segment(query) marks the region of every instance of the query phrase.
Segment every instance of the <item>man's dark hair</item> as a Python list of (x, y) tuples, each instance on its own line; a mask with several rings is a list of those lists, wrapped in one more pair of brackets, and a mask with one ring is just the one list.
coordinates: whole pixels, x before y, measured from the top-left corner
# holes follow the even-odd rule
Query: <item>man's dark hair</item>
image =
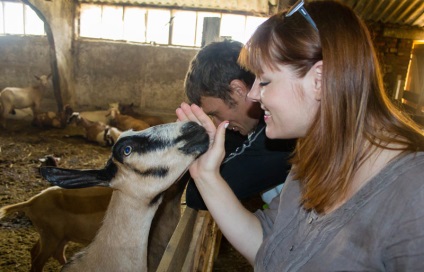
[(237, 79), (242, 80), (250, 89), (256, 77), (254, 75), (241, 67), (237, 62), (239, 54), (243, 46), (241, 42), (226, 40), (221, 42), (214, 42), (209, 44), (200, 50), (191, 62), (188, 72), (187, 72), (184, 85), (186, 94), (190, 102), (200, 105), (200, 100), (202, 96), (214, 97), (222, 99), (229, 107), (234, 106), (234, 101), (230, 95), (231, 93), (230, 84), (232, 80)]

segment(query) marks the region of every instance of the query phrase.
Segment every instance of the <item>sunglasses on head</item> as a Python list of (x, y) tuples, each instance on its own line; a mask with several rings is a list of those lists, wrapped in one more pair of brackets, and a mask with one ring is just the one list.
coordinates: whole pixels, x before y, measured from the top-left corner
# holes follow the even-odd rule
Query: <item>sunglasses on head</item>
[(302, 0), (298, 0), (288, 11), (285, 16), (285, 17), (289, 17), (291, 16), (298, 11), (299, 11), (306, 20), (318, 31), (318, 29), (315, 23), (309, 14), (304, 7), (304, 1)]

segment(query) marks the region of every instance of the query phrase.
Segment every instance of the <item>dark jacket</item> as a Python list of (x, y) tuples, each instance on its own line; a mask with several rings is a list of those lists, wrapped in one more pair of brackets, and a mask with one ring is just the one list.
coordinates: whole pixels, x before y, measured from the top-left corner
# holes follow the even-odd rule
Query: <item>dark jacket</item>
[[(243, 200), (258, 194), (266, 190), (274, 187), (284, 182), (289, 172), (290, 168), (288, 160), (295, 146), (295, 140), (271, 140), (266, 137), (265, 132), (265, 124), (262, 119), (255, 131), (248, 137), (243, 137), (238, 133), (230, 131), (226, 131), (226, 156), (221, 166), (220, 171), (222, 176), (234, 192), (238, 199)], [(190, 178), (186, 192), (186, 201), (188, 206), (194, 209), (206, 210), (207, 209), (199, 192), (193, 180)]]

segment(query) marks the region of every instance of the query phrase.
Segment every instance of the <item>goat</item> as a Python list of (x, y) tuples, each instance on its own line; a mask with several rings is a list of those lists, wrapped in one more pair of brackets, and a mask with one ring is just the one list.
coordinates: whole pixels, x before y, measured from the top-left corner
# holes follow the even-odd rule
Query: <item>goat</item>
[(53, 186), (46, 189), (24, 202), (6, 206), (0, 209), (0, 219), (16, 212), (23, 212), (28, 217), (39, 234), (39, 238), (35, 243), (30, 251), (31, 255), (31, 272), (39, 272), (43, 271), (43, 267), (50, 257), (54, 257), (61, 265), (66, 263), (65, 251), (66, 246), (69, 241), (86, 244), (91, 242), (100, 226), (112, 194), (112, 188), (96, 187), (82, 189), (68, 190)]
[[(31, 250), (31, 272), (42, 272), (45, 265), (49, 258), (53, 257), (62, 265), (66, 263), (66, 257), (65, 253), (68, 242), (74, 242), (86, 245), (92, 241), (100, 227), (112, 194), (112, 188), (94, 187), (70, 190), (53, 186), (23, 202), (6, 206), (0, 209), (0, 218), (22, 212), (28, 217), (39, 234), (39, 238), (34, 244)], [(181, 216), (181, 198), (188, 180), (180, 180), (164, 192), (163, 200), (158, 209), (152, 223), (148, 246), (148, 267), (150, 272), (155, 272), (160, 262), (164, 252)], [(50, 154), (39, 159), (43, 166), (57, 166), (61, 159)]]
[(119, 103), (109, 103), (109, 108), (108, 110), (104, 110), (88, 111), (81, 111), (79, 112), (81, 117), (85, 117), (84, 118), (94, 122), (101, 122), (107, 124), (108, 124), (108, 120), (107, 116), (109, 112), (109, 109), (114, 108), (118, 108), (119, 107)]
[(131, 129), (135, 131), (138, 131), (143, 130), (151, 126), (142, 120), (126, 115), (121, 114), (119, 110), (115, 108), (110, 108), (108, 114), (109, 122), (108, 122), (110, 125), (115, 127), (122, 131), (130, 130)]
[(49, 75), (35, 76), (38, 81), (37, 84), (30, 87), (21, 88), (13, 87), (7, 87), (3, 89), (0, 93), (0, 103), (2, 107), (2, 112), (0, 116), (0, 120), (4, 128), (6, 128), (6, 119), (8, 114), (14, 114), (16, 109), (21, 109), (31, 107), (32, 112), (34, 117), (40, 110), (41, 101), (51, 75), (50, 73)]
[(122, 133), (123, 132), (114, 127), (110, 127), (106, 134), (106, 136), (109, 142), (113, 143), (112, 144), (116, 143), (117, 140)]
[(165, 123), (163, 119), (161, 117), (148, 115), (141, 114), (137, 113), (134, 109), (134, 105), (133, 103), (129, 104), (123, 104), (119, 103), (119, 107), (118, 108), (121, 114), (128, 115), (138, 119), (140, 119), (147, 123), (151, 126), (153, 126)]
[(157, 126), (140, 131), (129, 131), (123, 132), (112, 149), (112, 154), (104, 169), (96, 170), (76, 170), (53, 167), (45, 167), (40, 169), (43, 177), (53, 184), (67, 189), (97, 186), (105, 186), (114, 189), (103, 223), (92, 243), (83, 251), (74, 256), (61, 270), (66, 271), (147, 271), (147, 247), (149, 231), (153, 218), (163, 198), (164, 193), (186, 170), (193, 161), (207, 150), (209, 143), (209, 138), (204, 128), (194, 122), (176, 122)]
[(87, 140), (91, 142), (95, 142), (102, 146), (112, 145), (112, 143), (108, 137), (107, 138), (107, 133), (110, 127), (104, 123), (100, 122), (91, 121), (85, 118), (80, 116), (79, 112), (74, 112), (68, 120), (68, 124), (74, 124), (74, 123), (78, 126), (83, 128), (85, 132), (84, 136)]
[(42, 128), (65, 128), (67, 124), (68, 119), (69, 119), (73, 112), (72, 108), (68, 105), (66, 105), (63, 110), (63, 111), (57, 113), (55, 112), (44, 112), (36, 114), (33, 119), (32, 124), (37, 127)]

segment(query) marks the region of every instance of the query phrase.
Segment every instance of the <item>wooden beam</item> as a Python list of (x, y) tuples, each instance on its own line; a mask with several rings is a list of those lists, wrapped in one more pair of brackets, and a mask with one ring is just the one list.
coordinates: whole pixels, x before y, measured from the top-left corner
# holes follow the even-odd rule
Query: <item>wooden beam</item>
[(424, 30), (418, 29), (405, 29), (397, 28), (385, 27), (383, 32), (383, 36), (386, 37), (391, 37), (400, 39), (419, 40), (424, 40)]
[(192, 239), (193, 230), (198, 212), (196, 210), (186, 207), (182, 216), (172, 236), (164, 253), (160, 263), (156, 271), (159, 272), (166, 272), (181, 271), (183, 265)]

